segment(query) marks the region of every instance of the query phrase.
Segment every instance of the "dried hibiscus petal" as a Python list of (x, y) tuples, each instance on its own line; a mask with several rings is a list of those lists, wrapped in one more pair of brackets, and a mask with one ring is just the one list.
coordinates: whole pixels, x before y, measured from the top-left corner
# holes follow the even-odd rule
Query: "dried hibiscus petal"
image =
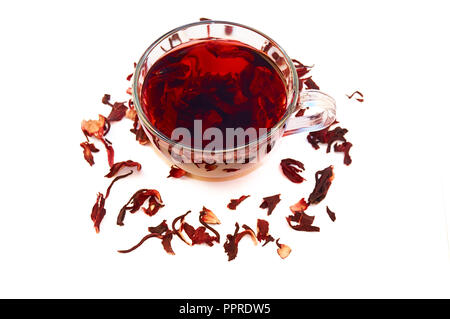
[(262, 245), (264, 246), (268, 243), (274, 241), (274, 238), (270, 235), (269, 234), (269, 224), (266, 220), (258, 219), (257, 222), (257, 239), (259, 242), (264, 241), (266, 242)]
[(230, 261), (236, 258), (238, 251), (238, 246), (235, 241), (237, 235), (239, 231), (240, 227), (238, 223), (236, 223), (235, 226), (235, 230), (233, 234), (229, 234), (227, 235), (227, 239), (223, 246), (226, 254), (228, 255), (228, 261)]
[[(191, 246), (191, 242), (190, 244), (184, 237), (182, 233), (185, 222), (184, 221), (185, 217), (192, 211), (189, 210), (184, 214), (177, 217), (172, 221), (172, 232), (177, 235), (180, 239), (188, 245)], [(180, 226), (181, 227), (177, 228), (175, 226), (178, 221), (180, 221)]]
[(332, 130), (327, 132), (327, 143), (328, 143), (326, 152), (329, 153), (331, 149), (331, 145), (335, 142), (340, 141), (346, 142), (345, 135), (348, 131), (347, 129), (339, 127), (336, 127), (336, 128)]
[(304, 181), (304, 178), (297, 173), (302, 172), (305, 170), (303, 163), (299, 161), (289, 158), (287, 158), (282, 160), (280, 164), (284, 175), (291, 181), (295, 183), (300, 183)]
[(116, 102), (112, 105), (112, 109), (110, 113), (107, 118), (110, 122), (118, 121), (122, 120), (125, 116), (128, 109), (128, 108), (125, 104), (125, 102)]
[(349, 153), (351, 147), (353, 146), (352, 143), (348, 142), (344, 142), (344, 143), (334, 145), (334, 151), (337, 152), (343, 152), (344, 154), (344, 164), (346, 165), (350, 165), (352, 162), (352, 160)]
[(201, 220), (207, 224), (221, 224), (221, 223), (217, 216), (210, 210), (204, 206), (203, 207), (203, 208), (201, 212), (200, 211), (200, 216)]
[(134, 171), (129, 171), (131, 172), (121, 175), (120, 175), (114, 178), (107, 189), (105, 197), (105, 199), (109, 197), (110, 191), (115, 182), (128, 176), (132, 174), (133, 172)]
[(187, 172), (180, 168), (175, 165), (172, 165), (169, 174), (170, 175), (166, 177), (168, 178), (172, 177), (176, 178), (180, 178), (185, 175), (186, 175)]
[(356, 91), (354, 92), (350, 95), (346, 95), (348, 98), (349, 99), (353, 98), (355, 94), (359, 95), (361, 97), (359, 98), (355, 98), (357, 101), (362, 102), (364, 101), (364, 96), (360, 91)]
[(117, 225), (123, 226), (125, 224), (123, 223), (125, 216), (126, 212), (134, 213), (139, 210), (146, 200), (150, 198), (151, 203), (149, 204), (149, 208), (145, 209), (144, 208), (144, 212), (149, 215), (154, 214), (158, 211), (162, 204), (162, 200), (160, 194), (157, 190), (151, 189), (141, 189), (136, 192), (125, 205), (121, 209), (117, 218)]
[(226, 206), (231, 210), (236, 210), (236, 207), (243, 201), (247, 198), (251, 196), (249, 195), (243, 195), (238, 199), (231, 199), (229, 204)]
[(125, 250), (118, 250), (119, 253), (128, 253), (133, 251), (139, 247), (147, 240), (151, 238), (158, 238), (162, 239), (163, 236), (159, 234), (155, 233), (152, 233), (145, 236), (140, 240), (138, 244), (135, 245), (129, 249)]
[(109, 166), (112, 167), (114, 163), (114, 150), (111, 144), (105, 138), (101, 138), (100, 140), (103, 144), (104, 145), (107, 152), (108, 162)]
[(171, 232), (169, 232), (165, 234), (162, 239), (162, 244), (164, 249), (167, 253), (171, 255), (175, 255), (175, 253), (172, 248), (171, 243), (173, 237), (173, 233)]
[(91, 137), (95, 137), (99, 139), (102, 139), (103, 137), (109, 129), (109, 123), (106, 118), (102, 115), (99, 114), (99, 119), (97, 120), (83, 120), (81, 123), (81, 128), (84, 134)]
[(139, 123), (137, 115), (134, 117), (133, 128), (129, 130), (136, 136), (136, 141), (138, 141), (141, 145), (145, 145), (149, 143), (150, 141), (143, 128), (141, 124)]
[(244, 231), (240, 232), (236, 235), (235, 240), (236, 245), (238, 245), (238, 244), (242, 238), (246, 235), (250, 236), (255, 246), (256, 244), (257, 246), (258, 241), (256, 236), (254, 232), (251, 228), (246, 225), (243, 225)]
[(288, 246), (284, 244), (280, 244), (279, 242), (280, 238), (279, 237), (276, 241), (276, 243), (278, 247), (277, 252), (282, 259), (284, 259), (288, 257), (291, 252), (291, 248)]
[(307, 78), (302, 80), (303, 82), (303, 83), (307, 89), (311, 89), (320, 90), (320, 87), (313, 81), (311, 77), (309, 77)]
[(168, 229), (169, 230), (168, 226), (165, 219), (157, 226), (153, 226), (155, 227), (150, 226), (148, 229), (150, 233), (154, 233), (161, 234), (165, 233)]
[(305, 200), (303, 197), (300, 201), (295, 204), (291, 206), (290, 205), (290, 210), (294, 213), (298, 212), (302, 212), (306, 210), (307, 209), (309, 205)]
[(110, 178), (114, 176), (124, 167), (136, 167), (136, 168), (139, 172), (141, 169), (141, 165), (140, 163), (129, 160), (126, 161), (118, 162), (112, 165), (110, 169), (110, 172), (104, 177)]
[(83, 154), (85, 159), (90, 165), (91, 167), (94, 163), (94, 161), (93, 157), (92, 152), (99, 152), (99, 151), (95, 146), (93, 143), (85, 142), (84, 142), (79, 145), (83, 148)]
[(95, 203), (92, 209), (91, 218), (91, 219), (94, 223), (94, 227), (97, 233), (99, 233), (100, 229), (100, 225), (102, 220), (106, 213), (106, 211), (104, 207), (105, 203), (105, 199), (102, 193), (98, 193), (96, 202)]
[(268, 208), (267, 214), (268, 216), (272, 214), (273, 211), (277, 205), (281, 200), (280, 198), (280, 194), (276, 194), (278, 195), (275, 195), (263, 198), (263, 201), (259, 208), (263, 208), (262, 209)]
[(333, 222), (336, 220), (336, 216), (334, 212), (329, 209), (327, 205), (326, 210), (328, 215)]
[(196, 229), (192, 226), (186, 222), (185, 222), (183, 226), (184, 229), (186, 233), (191, 240), (192, 241), (192, 245), (199, 244), (206, 244), (210, 246), (213, 246), (213, 242), (215, 241), (219, 242), (220, 241), (216, 237), (212, 236), (206, 232), (206, 228), (204, 226), (200, 226)]
[[(319, 232), (320, 228), (312, 225), (314, 221), (315, 217), (314, 216), (310, 216), (303, 212), (297, 212), (293, 214), (295, 215), (286, 217), (288, 223), (291, 228), (298, 231), (315, 232)], [(298, 223), (297, 225), (293, 225), (293, 221)]]
[(330, 166), (322, 170), (317, 171), (315, 175), (315, 179), (316, 183), (314, 189), (310, 195), (308, 199), (308, 204), (316, 204), (323, 200), (326, 196), (333, 179), (334, 179), (333, 166)]

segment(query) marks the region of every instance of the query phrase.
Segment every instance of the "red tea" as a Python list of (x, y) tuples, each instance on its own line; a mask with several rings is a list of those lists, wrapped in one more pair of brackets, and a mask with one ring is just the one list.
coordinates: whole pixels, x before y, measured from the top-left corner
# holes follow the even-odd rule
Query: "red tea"
[(210, 39), (182, 45), (172, 50), (159, 59), (150, 69), (143, 84), (141, 99), (144, 111), (150, 121), (161, 133), (170, 138), (174, 129), (179, 128), (187, 128), (194, 137), (194, 120), (202, 120), (202, 133), (209, 128), (218, 128), (223, 134), (225, 144), (225, 129), (272, 128), (280, 121), (286, 111), (286, 102), (287, 98), (285, 84), (279, 70), (269, 59), (265, 54), (240, 42), (229, 40)]

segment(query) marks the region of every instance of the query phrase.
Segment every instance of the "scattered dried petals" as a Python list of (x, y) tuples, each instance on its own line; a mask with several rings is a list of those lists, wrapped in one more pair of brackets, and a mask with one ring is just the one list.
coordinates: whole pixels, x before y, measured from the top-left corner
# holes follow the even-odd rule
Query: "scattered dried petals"
[(238, 199), (231, 199), (229, 204), (226, 206), (231, 210), (236, 210), (236, 207), (243, 201), (247, 198), (251, 196), (249, 195), (243, 195)]
[(308, 204), (316, 204), (323, 200), (326, 196), (333, 179), (334, 179), (333, 166), (330, 166), (322, 170), (317, 171), (315, 175), (315, 179), (316, 183), (314, 189), (310, 195), (308, 199)]
[(94, 163), (94, 161), (93, 157), (92, 152), (99, 152), (99, 151), (95, 146), (93, 143), (85, 142), (81, 143), (80, 144), (80, 145), (83, 149), (83, 154), (85, 159), (90, 165), (91, 167)]
[(305, 79), (304, 78), (303, 83), (307, 89), (311, 89), (320, 90), (320, 87), (313, 81), (311, 77), (309, 77)]
[(276, 243), (279, 248), (278, 247), (277, 252), (282, 259), (284, 259), (288, 257), (291, 252), (291, 248), (288, 246), (284, 244), (279, 244), (279, 238), (278, 240), (277, 238)]
[(327, 205), (326, 210), (328, 215), (333, 222), (336, 220), (336, 216), (334, 212), (329, 209)]
[(280, 198), (280, 194), (276, 194), (278, 195), (275, 195), (263, 198), (263, 201), (259, 208), (263, 208), (262, 209), (268, 208), (267, 214), (268, 216), (272, 214), (273, 211), (277, 205), (281, 200)]
[(112, 165), (110, 169), (110, 172), (104, 177), (110, 178), (114, 176), (124, 167), (136, 167), (137, 171), (140, 171), (141, 169), (141, 164), (137, 162), (135, 162), (131, 160), (127, 160), (127, 161), (118, 162)]
[(176, 178), (180, 178), (185, 175), (186, 175), (187, 172), (180, 168), (175, 165), (172, 165), (169, 174), (170, 175), (166, 177), (168, 178), (172, 177)]
[[(293, 215), (286, 217), (286, 219), (288, 223), (291, 228), (297, 231), (316, 232), (320, 232), (320, 228), (311, 224), (314, 222), (315, 217), (314, 216), (310, 216), (303, 212), (297, 212), (292, 216)], [(298, 223), (297, 225), (293, 225), (293, 221)]]
[(302, 162), (289, 158), (287, 158), (282, 160), (280, 164), (284, 175), (291, 181), (294, 183), (300, 183), (304, 181), (304, 178), (297, 173), (299, 172), (303, 172), (305, 168)]

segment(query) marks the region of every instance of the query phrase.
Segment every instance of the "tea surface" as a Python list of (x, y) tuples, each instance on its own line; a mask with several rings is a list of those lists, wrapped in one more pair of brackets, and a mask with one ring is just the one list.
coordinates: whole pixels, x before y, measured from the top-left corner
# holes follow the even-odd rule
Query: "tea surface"
[[(174, 49), (159, 59), (150, 69), (143, 84), (141, 99), (144, 111), (152, 124), (162, 133), (170, 138), (174, 129), (182, 127), (189, 129), (193, 138), (194, 134), (194, 120), (202, 120), (202, 131), (212, 127), (218, 128), (223, 132), (228, 128), (256, 128), (271, 128), (277, 124), (286, 112), (286, 91), (284, 82), (277, 69), (264, 54), (237, 41), (214, 39), (194, 42)], [(208, 144), (206, 140), (203, 145)]]

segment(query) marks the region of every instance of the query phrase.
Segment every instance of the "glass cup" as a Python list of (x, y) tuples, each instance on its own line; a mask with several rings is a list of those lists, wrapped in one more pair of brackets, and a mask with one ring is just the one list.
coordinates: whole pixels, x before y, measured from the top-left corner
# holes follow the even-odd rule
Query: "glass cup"
[[(260, 165), (265, 157), (272, 152), (276, 143), (281, 137), (301, 132), (316, 131), (327, 127), (334, 122), (336, 110), (335, 100), (327, 94), (317, 90), (302, 89), (299, 85), (299, 79), (293, 62), (282, 48), (273, 40), (261, 32), (249, 27), (235, 23), (222, 21), (206, 20), (178, 27), (162, 36), (147, 49), (137, 64), (133, 79), (133, 99), (139, 120), (154, 147), (172, 163), (195, 176), (210, 178), (223, 178), (240, 176)], [(193, 41), (206, 40), (213, 41), (217, 39), (231, 40), (238, 41), (263, 53), (278, 68), (285, 85), (287, 96), (287, 106), (285, 114), (278, 123), (264, 134), (244, 145), (236, 147), (209, 151), (199, 148), (183, 145), (163, 134), (155, 127), (151, 123), (142, 109), (141, 92), (146, 75), (154, 63), (167, 53), (181, 45), (185, 45)], [(294, 116), (302, 109), (306, 110), (302, 116)]]

